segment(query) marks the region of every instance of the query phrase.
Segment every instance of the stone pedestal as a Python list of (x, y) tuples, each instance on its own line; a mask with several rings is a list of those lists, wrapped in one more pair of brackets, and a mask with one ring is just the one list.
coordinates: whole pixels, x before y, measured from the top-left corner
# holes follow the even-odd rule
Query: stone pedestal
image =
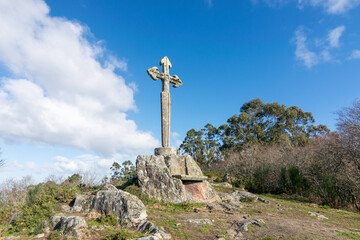
[(143, 193), (149, 197), (160, 201), (177, 203), (186, 202), (208, 202), (219, 201), (220, 199), (216, 192), (206, 179), (197, 163), (188, 155), (180, 156), (173, 154), (161, 155), (139, 156), (138, 155), (136, 163), (138, 179), (138, 183)]
[(158, 155), (166, 156), (173, 155), (177, 155), (177, 149), (172, 147), (158, 147), (160, 148), (155, 148), (154, 153), (156, 154), (154, 155), (160, 156)]

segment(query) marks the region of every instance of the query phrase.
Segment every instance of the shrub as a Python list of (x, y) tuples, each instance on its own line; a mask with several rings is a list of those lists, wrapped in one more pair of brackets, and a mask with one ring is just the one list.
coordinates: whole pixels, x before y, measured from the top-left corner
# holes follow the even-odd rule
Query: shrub
[(117, 226), (119, 224), (119, 220), (118, 220), (117, 216), (111, 213), (107, 215), (103, 215), (95, 220), (97, 221), (97, 222), (102, 225), (106, 225)]

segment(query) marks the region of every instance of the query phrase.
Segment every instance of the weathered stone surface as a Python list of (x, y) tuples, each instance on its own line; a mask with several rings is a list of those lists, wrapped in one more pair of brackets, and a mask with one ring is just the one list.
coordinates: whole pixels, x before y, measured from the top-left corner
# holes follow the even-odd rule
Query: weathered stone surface
[(113, 185), (108, 183), (104, 185), (101, 190), (102, 190), (117, 191), (118, 189)]
[(182, 175), (172, 175), (172, 177), (179, 179), (183, 181), (184, 181), (201, 182), (208, 179), (207, 178), (206, 176), (198, 176)]
[(148, 73), (153, 80), (162, 79), (161, 105), (161, 109), (162, 143), (162, 147), (166, 147), (166, 148), (170, 146), (170, 126), (171, 104), (171, 96), (169, 90), (169, 84), (172, 83), (175, 88), (181, 86), (182, 82), (177, 75), (171, 76), (169, 74), (169, 70), (172, 66), (168, 58), (166, 56), (159, 62), (163, 67), (163, 71), (159, 72), (157, 67), (153, 67), (147, 70)]
[(104, 214), (108, 214), (113, 213), (118, 217), (120, 225), (123, 226), (130, 226), (143, 221), (146, 219), (147, 215), (145, 206), (140, 199), (133, 195), (124, 191), (116, 189), (109, 190), (102, 190), (97, 192), (92, 204), (91, 208), (100, 213)]
[(93, 199), (94, 201), (94, 196), (92, 196), (77, 194), (79, 195), (76, 195), (73, 205), (71, 209), (71, 212), (84, 212), (86, 213), (90, 211), (92, 205)]
[(156, 155), (168, 156), (171, 155), (177, 155), (177, 149), (172, 147), (161, 147), (159, 148), (155, 148), (154, 153)]
[(147, 233), (145, 232), (152, 233), (156, 233), (160, 230), (159, 229), (156, 225), (149, 221), (146, 221), (138, 225), (137, 230), (138, 231), (142, 233)]
[(223, 183), (211, 183), (212, 186), (224, 187), (228, 188), (232, 188), (233, 187), (230, 183), (226, 182), (221, 182)]
[(241, 205), (237, 206), (232, 205), (222, 202), (212, 202), (205, 207), (211, 211), (228, 211), (237, 210), (242, 207)]
[(178, 156), (168, 156), (164, 157), (166, 165), (169, 169), (171, 175), (180, 175), (197, 176), (202, 177), (204, 176), (200, 168), (197, 164), (192, 158), (191, 156), (187, 155), (180, 155)]
[(316, 216), (318, 220), (320, 220), (329, 219), (323, 215), (320, 214), (315, 212), (309, 212), (311, 211), (307, 212), (311, 215), (309, 216)]
[(148, 197), (161, 201), (178, 203), (186, 201), (185, 194), (185, 189), (183, 185), (179, 179), (173, 179), (168, 168), (165, 163), (163, 156), (158, 156), (152, 155), (150, 156), (138, 156), (137, 159), (136, 165), (139, 185), (142, 190)]
[(209, 219), (187, 219), (187, 222), (197, 224), (207, 224), (211, 225), (214, 223)]
[(227, 232), (230, 238), (233, 239), (238, 239), (236, 240), (245, 239), (241, 237), (243, 236), (242, 232), (247, 232), (248, 230), (248, 225), (250, 225), (252, 224), (256, 226), (261, 227), (261, 223), (262, 224), (266, 223), (261, 219), (256, 219), (252, 220), (246, 219), (244, 220), (238, 221), (234, 221), (234, 222), (229, 230), (227, 230)]
[(140, 223), (137, 228), (138, 231), (142, 233), (149, 233), (152, 235), (146, 237), (138, 238), (138, 240), (156, 239), (161, 240), (165, 240), (172, 239), (171, 235), (165, 232), (163, 228), (157, 227), (156, 225), (149, 221), (145, 221), (145, 222)]
[(254, 202), (258, 201), (258, 200), (267, 204), (270, 202), (266, 200), (261, 198), (260, 198), (254, 194), (250, 193), (246, 191), (242, 191), (234, 190), (235, 191), (220, 192), (219, 195), (222, 201), (229, 202), (227, 203), (234, 204), (238, 204), (239, 202), (250, 201), (254, 201)]
[(78, 238), (76, 239), (81, 239), (81, 229), (87, 227), (87, 224), (84, 218), (79, 216), (65, 216), (62, 214), (55, 214), (51, 219), (51, 225), (53, 228), (53, 230), (57, 230), (62, 232), (65, 236), (72, 236)]
[(204, 177), (201, 170), (194, 160), (189, 156), (158, 156), (152, 155), (150, 156), (138, 156), (136, 164), (137, 168), (138, 183), (143, 192), (150, 198), (156, 199), (160, 201), (177, 203), (186, 202), (210, 202), (220, 200), (220, 199), (215, 191), (207, 181), (198, 182), (188, 181), (183, 181), (179, 179), (173, 178), (172, 174), (182, 174), (192, 176)]
[(98, 191), (95, 196), (77, 195), (73, 205), (72, 212), (89, 212), (92, 210), (102, 214), (109, 214), (111, 213), (117, 216), (121, 226), (129, 226), (137, 224), (144, 221), (146, 219), (147, 215), (145, 206), (140, 199), (133, 195), (127, 192), (118, 189), (111, 184), (107, 184), (102, 188), (103, 190)]

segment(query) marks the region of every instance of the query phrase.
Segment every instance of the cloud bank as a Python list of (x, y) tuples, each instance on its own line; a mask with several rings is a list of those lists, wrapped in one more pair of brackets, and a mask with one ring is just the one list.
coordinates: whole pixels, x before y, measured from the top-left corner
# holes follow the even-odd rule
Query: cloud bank
[(9, 73), (6, 77), (3, 73), (0, 85), (0, 135), (3, 140), (54, 144), (62, 146), (69, 146), (94, 151), (101, 154), (109, 156), (116, 153), (134, 154), (147, 151), (157, 145), (158, 141), (149, 133), (138, 130), (134, 121), (127, 119), (126, 111), (137, 109), (133, 98), (134, 90), (123, 78), (114, 72), (115, 69), (126, 70), (126, 63), (108, 54), (100, 44), (91, 40), (89, 29), (80, 23), (49, 15), (49, 8), (43, 0), (12, 0), (10, 1), (0, 1), (0, 61)]

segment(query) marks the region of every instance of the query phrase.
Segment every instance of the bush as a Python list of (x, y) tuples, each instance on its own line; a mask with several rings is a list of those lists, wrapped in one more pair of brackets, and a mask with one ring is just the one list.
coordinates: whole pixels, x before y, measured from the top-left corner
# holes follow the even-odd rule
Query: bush
[(326, 136), (313, 139), (305, 146), (301, 146), (293, 147), (279, 144), (264, 146), (255, 145), (246, 147), (240, 151), (227, 152), (223, 160), (214, 165), (211, 169), (221, 174), (228, 173), (245, 183), (245, 188), (250, 191), (257, 193), (267, 193), (280, 194), (284, 193), (297, 196), (336, 208), (343, 207), (354, 207), (360, 210), (360, 172), (356, 165), (352, 155), (347, 150), (343, 148), (337, 134), (332, 133)]
[(143, 235), (142, 233), (134, 232), (129, 232), (125, 230), (117, 230), (116, 233), (111, 234), (102, 239), (105, 240), (124, 240), (138, 238), (142, 237)]
[(29, 190), (26, 196), (24, 205), (19, 212), (19, 217), (14, 221), (13, 225), (14, 231), (19, 232), (26, 230), (27, 231), (35, 231), (40, 232), (43, 228), (45, 223), (59, 208), (59, 203), (68, 203), (74, 198), (77, 191), (78, 191), (76, 187), (68, 185), (59, 185), (49, 182), (45, 184), (39, 184)]
[(106, 225), (117, 226), (119, 224), (119, 220), (118, 220), (117, 216), (111, 213), (107, 215), (102, 215), (102, 216), (96, 219), (96, 223), (97, 222), (102, 225)]

